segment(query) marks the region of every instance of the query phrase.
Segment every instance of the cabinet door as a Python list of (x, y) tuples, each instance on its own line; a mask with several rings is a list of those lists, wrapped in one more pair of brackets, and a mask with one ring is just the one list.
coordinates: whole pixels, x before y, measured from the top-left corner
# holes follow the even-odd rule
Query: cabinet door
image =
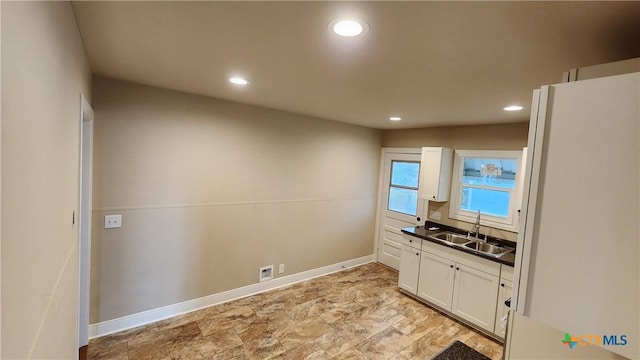
[(455, 264), (455, 280), (452, 304), (452, 313), (478, 326), (491, 332), (494, 332), (495, 317), (499, 283), (499, 277), (459, 264)]
[(512, 282), (504, 279), (500, 279), (500, 285), (498, 295), (496, 315), (494, 331), (495, 334), (503, 338), (505, 337), (505, 333), (506, 327), (502, 324), (501, 320), (508, 312), (510, 308), (505, 305), (505, 301), (511, 297), (512, 291)]
[(448, 148), (438, 147), (422, 147), (421, 166), (419, 184), (418, 197), (427, 200), (440, 202), (449, 200), (452, 170), (453, 160), (453, 150)]
[(448, 311), (451, 311), (451, 304), (454, 280), (454, 262), (448, 259), (426, 252), (422, 251), (420, 262), (419, 280), (418, 287), (418, 296), (423, 299)]
[(420, 181), (419, 186), (419, 197), (428, 200), (436, 201), (438, 197), (438, 189), (439, 183), (442, 148), (422, 148)]
[(408, 292), (413, 294), (417, 294), (417, 289), (419, 276), (420, 258), (420, 250), (407, 245), (402, 246), (399, 269), (399, 279), (398, 286)]

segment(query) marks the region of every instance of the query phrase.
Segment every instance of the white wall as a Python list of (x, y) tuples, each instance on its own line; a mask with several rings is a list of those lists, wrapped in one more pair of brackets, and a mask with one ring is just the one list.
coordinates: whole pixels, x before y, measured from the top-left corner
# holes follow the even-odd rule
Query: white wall
[[(336, 122), (114, 80), (96, 77), (94, 83), (95, 136), (91, 302), (91, 323), (96, 323), (257, 283), (259, 267), (284, 263), (288, 275), (372, 254), (381, 132)], [(122, 213), (122, 229), (103, 229), (103, 215)]]
[(77, 291), (78, 279), (77, 228), (72, 225), (72, 213), (77, 210), (78, 202), (80, 94), (90, 95), (90, 72), (71, 6), (68, 2), (6, 2), (2, 1), (2, 18), (2, 101), (1, 166), (2, 180), (1, 221), (2, 225), (1, 266), (2, 359), (46, 358), (69, 359), (77, 357)]

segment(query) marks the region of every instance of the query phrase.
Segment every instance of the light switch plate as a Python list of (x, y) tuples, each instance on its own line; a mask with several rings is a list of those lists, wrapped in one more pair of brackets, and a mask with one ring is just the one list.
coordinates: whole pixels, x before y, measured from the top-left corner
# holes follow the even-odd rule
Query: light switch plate
[(437, 211), (432, 211), (429, 217), (432, 219), (437, 220), (441, 220), (441, 212)]
[(105, 215), (104, 223), (104, 227), (105, 229), (116, 228), (120, 228), (122, 225), (122, 215), (120, 214), (117, 214), (113, 215)]

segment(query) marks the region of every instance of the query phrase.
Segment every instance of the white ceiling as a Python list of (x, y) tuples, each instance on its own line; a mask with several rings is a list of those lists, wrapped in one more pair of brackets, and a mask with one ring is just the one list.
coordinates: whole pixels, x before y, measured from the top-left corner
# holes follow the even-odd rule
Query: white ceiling
[[(501, 108), (512, 103), (529, 105), (533, 88), (560, 81), (562, 73), (570, 69), (640, 56), (640, 2), (240, 2), (184, 2), (74, 2), (73, 6), (92, 70), (99, 75), (381, 129), (408, 128), (448, 125), (505, 123), (528, 121), (529, 109), (514, 113), (504, 112)], [(328, 25), (332, 19), (352, 14), (366, 21), (370, 28), (366, 34), (355, 38), (341, 38), (329, 32)], [(228, 83), (227, 78), (238, 73), (252, 81), (247, 88), (239, 88)], [(390, 123), (388, 116), (401, 115), (404, 121)]]

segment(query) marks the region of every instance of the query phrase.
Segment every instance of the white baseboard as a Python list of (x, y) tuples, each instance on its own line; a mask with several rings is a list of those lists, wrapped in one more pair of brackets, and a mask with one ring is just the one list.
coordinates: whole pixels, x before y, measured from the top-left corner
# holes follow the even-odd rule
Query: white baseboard
[(91, 339), (144, 325), (197, 310), (275, 289), (333, 273), (357, 266), (372, 262), (373, 254), (362, 257), (282, 277), (260, 283), (253, 284), (239, 288), (183, 302), (161, 307), (90, 325), (89, 330), (89, 338)]

